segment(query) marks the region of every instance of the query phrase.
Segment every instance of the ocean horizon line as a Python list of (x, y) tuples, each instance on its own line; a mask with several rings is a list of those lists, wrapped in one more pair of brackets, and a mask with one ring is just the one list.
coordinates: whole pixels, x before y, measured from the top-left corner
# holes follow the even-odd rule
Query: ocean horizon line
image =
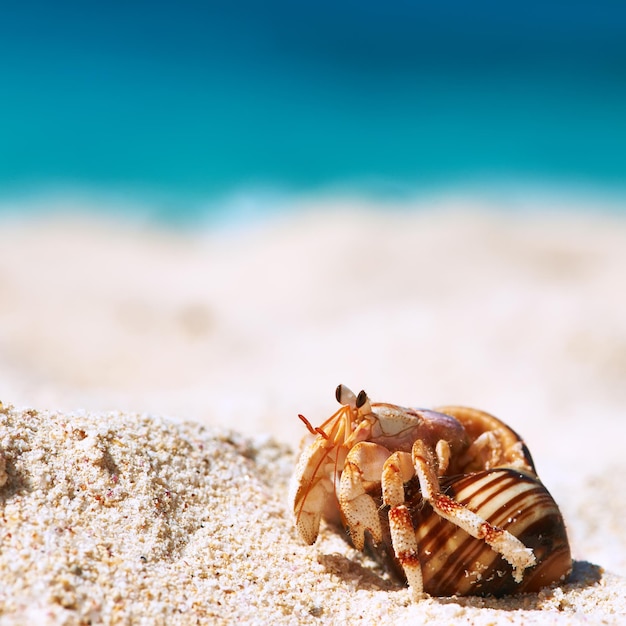
[(44, 184), (0, 189), (0, 218), (28, 218), (59, 215), (63, 216), (82, 215), (175, 227), (214, 226), (238, 226), (307, 211), (335, 210), (339, 207), (377, 211), (423, 211), (481, 207), (487, 210), (518, 213), (539, 211), (626, 214), (626, 185), (601, 185), (588, 182), (512, 177), (495, 179), (484, 178), (453, 182), (413, 185), (388, 181), (374, 181), (323, 185), (313, 188), (303, 188), (269, 183), (244, 185), (222, 192), (203, 192), (192, 190), (166, 190), (133, 185), (103, 186), (82, 183)]

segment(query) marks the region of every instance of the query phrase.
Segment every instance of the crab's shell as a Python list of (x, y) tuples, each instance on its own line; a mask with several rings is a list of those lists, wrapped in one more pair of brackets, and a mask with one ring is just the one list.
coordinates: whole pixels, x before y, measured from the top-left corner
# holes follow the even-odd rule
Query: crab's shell
[[(508, 531), (533, 551), (536, 561), (534, 566), (525, 570), (521, 582), (516, 581), (511, 565), (483, 541), (471, 536), (459, 527), (439, 516), (421, 496), (417, 476), (405, 485), (406, 501), (416, 533), (419, 558), (422, 570), (424, 591), (435, 596), (470, 595), (502, 596), (515, 593), (532, 592), (565, 579), (572, 569), (571, 554), (563, 518), (553, 498), (537, 476), (531, 454), (519, 435), (499, 419), (485, 412), (465, 407), (439, 406), (436, 411), (452, 416), (462, 424), (471, 443), (485, 433), (492, 433), (496, 444), (493, 449), (487, 449), (483, 457), (459, 468), (462, 473), (440, 477), (441, 490), (493, 525)], [(400, 580), (405, 580), (404, 572), (393, 550), (389, 528), (388, 512), (377, 487), (371, 494), (379, 505), (379, 514), (383, 531), (383, 541), (376, 546), (368, 536), (365, 547), (374, 558), (397, 575)]]
[[(501, 596), (514, 593), (533, 592), (565, 578), (571, 570), (572, 564), (570, 550), (562, 517), (556, 504), (547, 490), (535, 476), (509, 468), (498, 468), (456, 477), (441, 478), (443, 491), (478, 514), (490, 523), (508, 531), (533, 550), (537, 564), (524, 572), (523, 580), (519, 583), (514, 580), (512, 566), (483, 541), (474, 538), (455, 525), (436, 514), (428, 503), (421, 498), (417, 478), (406, 484), (407, 503), (416, 532), (425, 592), (435, 596), (472, 595), (486, 595)], [(403, 570), (394, 554), (389, 532), (387, 507), (380, 506), (380, 518), (383, 529), (383, 542), (375, 546), (370, 538), (366, 543), (367, 551), (385, 567), (393, 571), (400, 580), (405, 580)]]

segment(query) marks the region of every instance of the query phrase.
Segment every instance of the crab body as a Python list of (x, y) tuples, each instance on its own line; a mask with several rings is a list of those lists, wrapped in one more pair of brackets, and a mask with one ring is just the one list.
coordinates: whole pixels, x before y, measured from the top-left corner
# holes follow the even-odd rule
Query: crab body
[[(357, 396), (341, 384), (335, 394), (342, 407), (317, 429), (301, 416), (313, 438), (302, 450), (291, 485), (295, 525), (301, 538), (310, 545), (316, 540), (321, 519), (345, 526), (356, 549), (368, 549), (375, 557), (406, 580), (417, 599), (425, 592), (435, 595), (507, 593), (538, 588), (566, 576), (572, 565), (564, 527), (558, 508), (537, 477), (531, 456), (518, 435), (496, 418), (484, 412), (462, 407), (443, 407), (437, 410), (413, 409), (382, 403), (372, 403), (363, 391)], [(554, 542), (537, 543), (537, 535), (557, 538)]]

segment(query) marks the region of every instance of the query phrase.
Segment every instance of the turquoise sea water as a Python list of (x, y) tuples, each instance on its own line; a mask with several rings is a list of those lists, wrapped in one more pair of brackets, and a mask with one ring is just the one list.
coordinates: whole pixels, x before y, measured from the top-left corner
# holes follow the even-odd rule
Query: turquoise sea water
[(189, 2), (25, 2), (4, 8), (0, 23), (0, 198), (67, 192), (131, 198), (150, 204), (163, 216), (175, 219), (229, 205), (221, 200), (242, 194), (305, 193), (348, 188), (364, 194), (399, 197), (448, 186), (516, 180), (622, 191), (626, 188), (626, 3), (608, 1), (555, 3), (532, 1), (523, 4), (479, 3), (339, 2)]

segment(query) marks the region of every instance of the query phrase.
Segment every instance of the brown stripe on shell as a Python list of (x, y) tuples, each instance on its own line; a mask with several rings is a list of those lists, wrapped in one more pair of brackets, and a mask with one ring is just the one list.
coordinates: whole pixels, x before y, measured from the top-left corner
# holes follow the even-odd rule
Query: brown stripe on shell
[[(487, 583), (482, 581), (495, 581), (490, 585), (490, 590), (498, 581), (507, 575), (511, 578), (511, 566), (491, 548), (482, 541), (476, 539), (454, 526), (446, 549), (447, 559), (437, 560), (425, 565), (432, 575), (431, 585), (437, 588), (450, 589), (445, 593), (470, 594)], [(523, 476), (516, 472), (512, 473), (508, 470), (498, 470), (476, 476), (469, 476), (462, 479), (454, 486), (462, 487), (456, 495), (459, 501), (466, 505), (494, 526), (507, 529), (518, 537), (524, 529), (523, 524), (518, 524), (513, 529), (511, 514), (516, 510), (536, 509), (535, 494), (542, 487), (533, 479), (523, 481)], [(496, 490), (489, 488), (493, 482), (500, 487)], [(485, 498), (485, 494), (494, 493), (498, 495)], [(472, 495), (472, 489), (475, 485), (476, 493)]]
[[(414, 521), (419, 544), (424, 547), (425, 554), (433, 557), (424, 559), (424, 568), (429, 569), (435, 580), (434, 584), (438, 586), (452, 584), (463, 575), (467, 588), (471, 585), (472, 580), (468, 566), (475, 562), (480, 555), (484, 553), (480, 561), (480, 568), (474, 567), (476, 574), (498, 556), (482, 541), (476, 540), (454, 525), (442, 519), (428, 506), (427, 518), (438, 521), (437, 526), (428, 533), (419, 514)], [(515, 482), (507, 472), (475, 475), (475, 480), (461, 480), (458, 485), (459, 489), (455, 494), (457, 500), (464, 505), (471, 503), (472, 510), (479, 511), (482, 517), (493, 524), (492, 515), (501, 508), (497, 497), (510, 491)], [(468, 593), (464, 587), (461, 593)], [(450, 582), (445, 583), (444, 578)]]
[(455, 498), (464, 505), (471, 503), (472, 510), (481, 509), (481, 514), (486, 520), (491, 522), (490, 516), (496, 513), (502, 506), (506, 506), (509, 502), (512, 488), (519, 486), (516, 477), (506, 472), (491, 473), (481, 472), (455, 482)]
[[(525, 591), (535, 591), (567, 575), (571, 569), (571, 555), (562, 518), (553, 498), (537, 478), (509, 468), (498, 468), (474, 473), (465, 476), (441, 479), (444, 492), (477, 513), (492, 524), (509, 531), (534, 551), (538, 565), (526, 570), (521, 583), (516, 583), (512, 575), (512, 567), (482, 540), (475, 539), (450, 522), (439, 517), (421, 497), (416, 478), (407, 484), (407, 501), (418, 541), (418, 551), (423, 574), (425, 591), (438, 596), (461, 595), (493, 595), (498, 596)], [(369, 541), (369, 551), (380, 561), (397, 572), (400, 578), (404, 578), (403, 571), (393, 553), (388, 527), (388, 507), (381, 507), (384, 542), (376, 547)]]

